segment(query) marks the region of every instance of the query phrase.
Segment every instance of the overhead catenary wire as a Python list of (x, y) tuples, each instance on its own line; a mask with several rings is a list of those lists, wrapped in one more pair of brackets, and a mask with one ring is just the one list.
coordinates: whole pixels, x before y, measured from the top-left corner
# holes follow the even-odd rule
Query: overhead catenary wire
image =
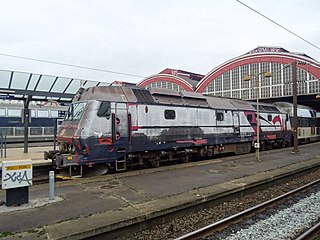
[(27, 60), (40, 62), (53, 64), (71, 67), (89, 70), (102, 72), (120, 75), (135, 77), (140, 78), (145, 78), (145, 76), (138, 75), (129, 73), (114, 71), (103, 69), (90, 67), (72, 64), (59, 62), (48, 60), (34, 58), (22, 56), (12, 55), (10, 54), (0, 53), (1, 56), (9, 57)]
[(263, 17), (280, 27), (288, 32), (302, 40), (312, 46), (319, 50), (320, 50), (320, 46), (319, 48), (318, 46), (314, 44), (302, 37), (285, 27), (263, 14), (251, 7), (244, 3), (239, 0), (236, 0), (236, 1), (253, 11)]
[[(27, 60), (53, 64), (71, 67), (95, 71), (126, 76), (129, 76), (139, 78), (146, 78), (146, 76), (143, 76), (135, 74), (123, 72), (115, 71), (104, 69), (97, 68), (78, 65), (73, 64), (54, 61), (42, 59), (34, 58), (23, 56), (14, 55), (10, 54), (0, 53), (0, 56), (3, 56), (15, 58)], [(290, 33), (295, 36), (312, 46), (319, 50), (320, 50), (320, 47), (314, 44), (302, 37), (285, 27), (268, 17), (251, 7), (239, 0), (236, 0), (236, 1), (263, 17)]]

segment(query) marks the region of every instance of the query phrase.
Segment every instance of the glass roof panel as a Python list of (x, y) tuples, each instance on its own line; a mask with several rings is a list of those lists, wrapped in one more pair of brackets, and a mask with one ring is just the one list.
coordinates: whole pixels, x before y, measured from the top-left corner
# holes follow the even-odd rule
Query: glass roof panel
[(49, 91), (49, 90), (53, 83), (56, 78), (57, 77), (51, 76), (43, 75), (39, 82), (38, 87), (37, 85), (36, 91)]
[(30, 76), (30, 73), (16, 72), (14, 72), (13, 75), (11, 86), (11, 88), (16, 89), (26, 89), (27, 84)]
[(14, 98), (22, 98), (24, 96), (22, 95), (14, 94), (14, 96), (13, 94)]
[(27, 90), (34, 90), (35, 87), (38, 80), (40, 76), (39, 74), (33, 74), (29, 83)]
[(64, 97), (62, 93), (71, 94), (75, 94), (83, 82), (83, 86), (86, 88), (99, 85), (105, 86), (111, 84), (105, 82), (91, 81), (76, 79), (72, 80), (71, 78), (46, 75), (18, 72), (4, 70), (0, 70), (0, 88), (4, 89), (1, 94), (0, 98), (22, 98), (26, 96), (14, 94), (13, 90), (8, 89), (10, 84), (12, 89), (35, 91), (61, 93), (63, 97), (49, 97), (44, 95), (48, 94), (40, 94), (44, 96), (38, 96), (37, 93), (32, 94), (34, 100), (49, 100), (51, 99), (61, 101), (70, 101), (72, 98)]
[(81, 85), (81, 81), (76, 79), (74, 80), (73, 80), (71, 84), (69, 86), (65, 92), (65, 93), (69, 93), (74, 94), (77, 92)]
[(0, 70), (0, 87), (3, 88), (8, 88), (9, 86), (9, 82), (11, 74), (11, 72), (9, 71)]
[(43, 96), (33, 96), (34, 101), (35, 100), (44, 99), (47, 97)]
[(110, 86), (110, 83), (106, 82), (100, 82), (99, 86)]
[(87, 81), (83, 86), (84, 88), (88, 88), (94, 86), (95, 86), (99, 83), (98, 82), (92, 81)]
[(72, 99), (68, 98), (60, 98), (60, 101), (70, 101)]
[(47, 98), (53, 101), (55, 101), (59, 99), (58, 97), (49, 97), (51, 98)]
[(67, 78), (59, 77), (56, 82), (51, 91), (52, 92), (57, 92), (62, 93), (66, 87), (69, 83), (71, 79), (69, 78)]

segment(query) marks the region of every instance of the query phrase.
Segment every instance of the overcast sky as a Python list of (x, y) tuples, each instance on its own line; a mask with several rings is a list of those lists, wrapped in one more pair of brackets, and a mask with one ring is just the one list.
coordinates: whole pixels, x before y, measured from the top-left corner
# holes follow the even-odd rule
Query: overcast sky
[[(320, 62), (320, 51), (265, 19), (234, 0), (90, 0), (27, 0), (1, 1), (0, 28), (0, 53), (53, 61), (137, 75), (146, 77), (157, 73), (167, 67), (205, 74), (226, 61), (243, 54), (259, 46), (280, 46), (292, 52), (303, 52)], [(320, 0), (243, 0), (243, 2), (311, 42), (320, 48)], [(0, 56), (0, 69), (12, 70), (110, 82), (117, 80), (139, 83), (143, 78), (100, 72)]]

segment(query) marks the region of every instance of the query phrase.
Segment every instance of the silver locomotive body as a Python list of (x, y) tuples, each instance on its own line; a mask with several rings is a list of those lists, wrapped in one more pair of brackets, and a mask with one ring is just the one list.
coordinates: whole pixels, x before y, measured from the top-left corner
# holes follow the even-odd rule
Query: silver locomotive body
[[(287, 143), (290, 139), (290, 123), (286, 114), (280, 111), (275, 107), (261, 112), (261, 116), (266, 115), (265, 123), (257, 130), (255, 126), (255, 107), (249, 102), (233, 99), (205, 96), (201, 94), (188, 92), (180, 92), (164, 89), (149, 89), (129, 88), (118, 86), (102, 86), (80, 90), (72, 103), (58, 132), (57, 137), (60, 147), (59, 151), (52, 151), (45, 153), (46, 157), (52, 159), (54, 168), (61, 168), (73, 166), (91, 166), (95, 164), (103, 164), (116, 170), (126, 170), (128, 166), (141, 165), (159, 166), (162, 161), (170, 161), (179, 160), (185, 162), (193, 158), (209, 158), (216, 154), (231, 152), (238, 154), (249, 152), (252, 147), (256, 131), (260, 131), (262, 136), (264, 131), (273, 132), (271, 141)], [(262, 141), (270, 141), (267, 136)]]

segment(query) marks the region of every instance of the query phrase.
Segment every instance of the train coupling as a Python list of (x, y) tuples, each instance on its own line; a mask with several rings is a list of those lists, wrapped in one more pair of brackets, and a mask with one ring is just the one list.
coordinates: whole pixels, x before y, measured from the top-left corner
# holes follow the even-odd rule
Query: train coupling
[(54, 156), (58, 153), (59, 153), (59, 150), (51, 150), (48, 152), (49, 151), (44, 151), (44, 158), (45, 160), (49, 160), (49, 159), (53, 160)]
[(76, 161), (76, 156), (71, 154), (55, 154), (52, 160), (52, 165), (53, 163), (54, 168), (59, 169), (71, 166), (75, 166), (78, 165)]

